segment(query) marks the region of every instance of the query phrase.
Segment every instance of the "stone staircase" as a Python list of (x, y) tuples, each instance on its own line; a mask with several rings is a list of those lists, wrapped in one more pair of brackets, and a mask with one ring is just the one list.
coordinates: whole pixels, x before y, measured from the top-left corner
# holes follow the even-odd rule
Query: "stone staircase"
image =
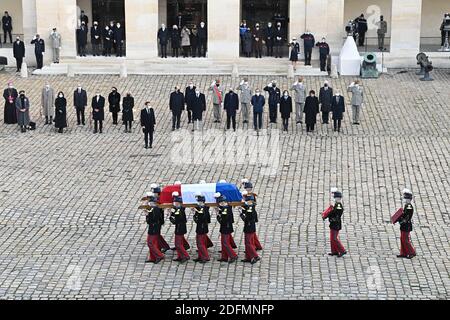
[[(59, 64), (52, 64), (41, 69), (33, 72), (34, 75), (66, 75), (70, 76), (79, 75), (104, 74), (111, 75), (120, 75), (124, 76), (129, 75), (232, 75), (237, 76), (252, 75), (288, 76), (290, 63), (287, 59), (264, 58), (260, 59), (248, 58), (241, 58), (234, 60), (214, 60), (206, 58), (176, 58), (140, 60), (134, 60), (123, 58), (88, 57), (82, 58), (63, 58)], [(326, 76), (327, 72), (321, 72), (318, 67), (305, 66), (300, 61), (294, 76), (304, 75), (307, 76)]]

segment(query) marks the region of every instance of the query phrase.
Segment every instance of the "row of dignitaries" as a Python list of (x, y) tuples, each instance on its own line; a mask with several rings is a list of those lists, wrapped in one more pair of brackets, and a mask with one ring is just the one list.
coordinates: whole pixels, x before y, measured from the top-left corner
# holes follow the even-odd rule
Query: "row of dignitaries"
[(172, 57), (178, 58), (180, 54), (180, 49), (182, 49), (182, 54), (184, 58), (191, 56), (194, 57), (206, 57), (207, 45), (207, 28), (205, 22), (200, 22), (199, 26), (195, 25), (190, 29), (186, 26), (173, 25), (170, 30), (163, 23), (158, 31), (157, 36), (159, 44), (161, 58), (167, 58), (167, 48), (169, 44), (172, 50)]
[[(213, 208), (206, 205), (205, 196), (201, 193), (197, 193), (195, 197), (197, 202), (193, 208), (187, 209), (184, 205), (181, 197), (176, 191), (172, 195), (173, 204), (167, 209), (169, 220), (175, 227), (175, 235), (174, 239), (175, 247), (171, 248), (161, 234), (161, 229), (165, 219), (164, 210), (159, 207), (159, 197), (162, 190), (156, 185), (152, 185), (152, 192), (146, 196), (147, 206), (145, 207), (146, 219), (148, 226), (147, 244), (149, 249), (149, 253), (146, 262), (158, 263), (165, 258), (164, 253), (170, 249), (177, 252), (177, 257), (173, 260), (182, 263), (191, 259), (188, 251), (191, 247), (185, 236), (187, 232), (188, 210), (190, 210), (196, 227), (196, 243), (198, 255), (194, 262), (205, 263), (211, 260), (208, 249), (214, 246), (208, 235), (211, 221), (211, 210), (215, 211), (217, 221), (220, 225), (221, 243), (221, 255), (218, 261), (232, 263), (239, 259), (236, 251), (237, 247), (233, 237), (235, 220), (234, 219), (233, 208), (224, 195), (218, 193), (214, 195), (218, 206)], [(247, 180), (242, 183), (246, 190), (242, 192), (243, 197), (242, 202), (237, 208), (244, 223), (245, 245), (245, 258), (241, 261), (253, 264), (260, 260), (258, 252), (263, 249), (256, 234), (256, 224), (258, 220), (258, 215), (256, 211), (256, 196), (252, 191), (254, 186)]]
[[(90, 30), (90, 41), (92, 48), (93, 57), (102, 55), (105, 56), (111, 56), (112, 51), (114, 50), (117, 57), (121, 57), (124, 55), (125, 35), (125, 31), (120, 22), (115, 23), (111, 21), (109, 26), (105, 25), (102, 29), (96, 20)], [(78, 52), (78, 55), (82, 57), (86, 57), (89, 31), (88, 23), (86, 19), (82, 19), (79, 27), (76, 31), (76, 36)]]
[[(125, 128), (125, 133), (131, 133), (132, 123), (134, 121), (133, 110), (135, 105), (133, 96), (128, 92), (125, 96), (121, 96), (116, 87), (113, 87), (106, 100), (98, 91), (92, 98), (90, 102), (91, 108), (90, 117), (94, 122), (94, 133), (103, 132), (103, 122), (105, 118), (105, 106), (107, 102), (112, 119), (114, 125), (118, 125), (118, 118), (119, 112), (122, 112), (122, 121)], [(40, 115), (45, 118), (45, 125), (49, 125), (53, 123), (60, 133), (63, 133), (63, 129), (67, 127), (67, 100), (63, 92), (57, 92), (47, 83), (41, 91), (41, 104)], [(5, 99), (4, 114), (4, 124), (19, 124), (23, 133), (30, 123), (29, 115), (30, 103), (28, 98), (23, 99), (24, 91), (19, 92), (10, 81), (7, 88), (3, 92), (3, 98)], [(86, 90), (80, 84), (73, 93), (73, 104), (76, 114), (78, 125), (86, 125), (86, 118), (85, 113), (88, 106), (88, 96)]]
[[(340, 132), (345, 108), (345, 99), (339, 90), (335, 90), (325, 81), (318, 94), (313, 90), (307, 91), (303, 78), (299, 78), (290, 88), (296, 96), (291, 97), (289, 90), (281, 90), (274, 80), (261, 90), (257, 88), (254, 92), (249, 83), (248, 78), (244, 78), (237, 88), (230, 87), (226, 93), (222, 87), (219, 79), (215, 80), (208, 89), (211, 95), (214, 123), (222, 123), (222, 109), (226, 114), (226, 129), (237, 129), (236, 117), (240, 112), (243, 125), (248, 126), (251, 114), (253, 114), (253, 128), (258, 131), (263, 128), (263, 116), (266, 103), (269, 107), (269, 125), (277, 124), (278, 111), (282, 119), (283, 130), (287, 132), (292, 112), (295, 112), (295, 124), (302, 124), (305, 119), (307, 132), (314, 132), (318, 113), (322, 113), (321, 124), (329, 124), (331, 112), (334, 131)], [(174, 90), (170, 95), (169, 108), (172, 114), (172, 131), (181, 129), (182, 114), (186, 109), (188, 118), (188, 124), (193, 124), (192, 131), (199, 130), (203, 127), (203, 118), (207, 108), (205, 94), (191, 81), (182, 93), (180, 86), (176, 86)], [(351, 100), (354, 124), (359, 124), (360, 115), (363, 102), (363, 89), (358, 80), (349, 85), (347, 91), (353, 95)], [(267, 91), (267, 98), (262, 94)]]

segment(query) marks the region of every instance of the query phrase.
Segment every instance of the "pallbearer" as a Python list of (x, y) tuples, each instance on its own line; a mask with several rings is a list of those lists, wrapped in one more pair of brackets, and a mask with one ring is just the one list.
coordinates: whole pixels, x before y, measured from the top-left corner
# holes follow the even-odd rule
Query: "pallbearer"
[(211, 223), (209, 208), (208, 206), (205, 206), (206, 198), (201, 194), (197, 194), (196, 197), (197, 202), (197, 206), (193, 209), (194, 213), (193, 219), (196, 224), (196, 240), (198, 252), (198, 258), (193, 260), (196, 262), (205, 263), (210, 260), (209, 254), (207, 249), (210, 242), (211, 242), (207, 235), (209, 231), (208, 228), (208, 224)]
[(161, 228), (160, 211), (162, 211), (157, 205), (157, 197), (153, 193), (147, 194), (147, 199), (149, 208), (145, 210), (147, 211), (146, 221), (148, 225), (148, 230), (147, 243), (149, 250), (149, 256), (145, 262), (147, 263), (151, 262), (156, 264), (164, 259), (164, 254), (160, 251), (159, 240), (158, 242)]
[(189, 248), (189, 245), (184, 235), (187, 233), (187, 228), (186, 226), (187, 220), (184, 207), (182, 207), (182, 198), (180, 197), (178, 192), (173, 192), (172, 196), (173, 198), (173, 205), (171, 210), (170, 219), (171, 223), (175, 225), (175, 246), (177, 253), (177, 258), (173, 260), (183, 263), (190, 259), (189, 255), (185, 248), (185, 247)]
[(414, 210), (412, 203), (413, 193), (408, 189), (404, 189), (402, 193), (403, 195), (403, 204), (404, 202), (403, 212), (398, 221), (400, 223), (401, 237), (401, 245), (400, 254), (396, 257), (402, 258), (406, 258), (411, 259), (416, 256), (416, 252), (414, 247), (412, 245), (410, 238), (410, 233), (412, 230), (412, 218)]
[(328, 255), (341, 257), (347, 253), (339, 238), (339, 232), (342, 228), (342, 224), (341, 219), (344, 209), (342, 203), (342, 192), (338, 191), (338, 189), (334, 188), (331, 191), (334, 202), (322, 215), (323, 220), (328, 219), (330, 223), (329, 227), (330, 229), (330, 237), (331, 253)]
[(244, 223), (245, 245), (245, 254), (246, 256), (243, 262), (249, 262), (253, 264), (260, 260), (256, 250), (256, 240), (255, 242), (256, 234), (256, 223), (258, 222), (258, 218), (256, 210), (256, 205), (254, 196), (244, 191), (243, 196), (244, 203), (239, 211), (241, 212), (240, 216)]
[(232, 208), (228, 203), (225, 196), (223, 196), (219, 193), (215, 193), (215, 197), (218, 204), (218, 210), (217, 219), (220, 224), (221, 242), (222, 249), (221, 252), (221, 258), (217, 261), (224, 262), (234, 263), (237, 259), (237, 255), (233, 249), (231, 244), (233, 239), (232, 234), (234, 231), (233, 227), (234, 219), (233, 215)]
[[(161, 228), (160, 229), (160, 233), (158, 238), (159, 248), (160, 246), (162, 252), (164, 253), (170, 249), (171, 249), (169, 245), (164, 238), (161, 233)], [(157, 204), (160, 204), (159, 201), (161, 190), (160, 186), (157, 184), (152, 184), (151, 187), (151, 192), (155, 195)], [(161, 227), (164, 225), (165, 221), (164, 212), (165, 211), (159, 208), (160, 217), (160, 221)], [(176, 248), (172, 248), (173, 251)]]
[[(248, 196), (252, 195), (254, 199), (253, 200), (253, 201), (256, 206), (256, 199), (257, 195), (253, 190), (253, 186), (252, 182), (247, 179), (242, 179), (241, 181), (244, 189), (243, 193), (246, 192)], [(263, 248), (256, 233), (255, 232), (254, 239), (254, 240), (257, 252), (258, 251), (263, 250)], [(244, 201), (246, 200), (244, 199), (243, 199)]]

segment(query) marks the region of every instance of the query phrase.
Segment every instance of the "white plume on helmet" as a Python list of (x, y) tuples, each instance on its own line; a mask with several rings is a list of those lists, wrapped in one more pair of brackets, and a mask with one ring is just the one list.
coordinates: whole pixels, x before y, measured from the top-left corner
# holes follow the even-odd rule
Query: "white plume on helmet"
[(221, 193), (220, 192), (216, 192), (215, 194), (214, 192), (214, 198), (218, 198), (221, 197)]
[(180, 194), (176, 191), (172, 192), (172, 194), (173, 197), (178, 197), (179, 195)]

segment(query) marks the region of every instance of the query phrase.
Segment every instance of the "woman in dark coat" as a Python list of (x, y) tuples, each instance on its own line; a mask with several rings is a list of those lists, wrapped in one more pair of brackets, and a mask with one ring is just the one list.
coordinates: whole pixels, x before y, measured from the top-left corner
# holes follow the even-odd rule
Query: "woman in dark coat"
[(310, 94), (307, 98), (306, 97), (304, 109), (305, 117), (305, 121), (307, 129), (307, 132), (313, 132), (317, 119), (317, 115), (319, 112), (319, 101), (317, 97), (315, 95), (315, 91), (311, 89)]
[(289, 95), (289, 93), (286, 89), (283, 93), (283, 95), (280, 100), (280, 111), (283, 124), (283, 131), (288, 131), (288, 127), (290, 116), (292, 112), (292, 99)]
[(64, 92), (59, 92), (57, 97), (55, 101), (55, 116), (54, 123), (55, 121), (55, 126), (58, 130), (58, 133), (63, 133), (63, 128), (67, 128), (67, 114), (66, 112), (67, 102), (64, 96)]
[(128, 92), (126, 96), (123, 98), (122, 109), (122, 119), (123, 123), (125, 126), (125, 133), (131, 133), (132, 122), (134, 121), (133, 111), (134, 105), (134, 97), (132, 97), (131, 93)]
[(114, 126), (118, 124), (118, 114), (120, 111), (120, 106), (121, 96), (118, 92), (116, 87), (113, 87), (111, 92), (108, 97), (109, 106), (109, 110), (112, 114), (113, 122)]
[(8, 83), (8, 87), (4, 91), (3, 96), (5, 100), (4, 115), (4, 123), (7, 124), (16, 124), (17, 122), (16, 100), (18, 98), (18, 94), (17, 90), (13, 87), (12, 82)]
[(290, 55), (290, 59), (289, 59), (292, 63), (295, 72), (297, 64), (298, 60), (298, 56), (300, 52), (300, 44), (298, 43), (296, 38), (293, 38), (293, 39), (289, 46), (291, 47)]
[(179, 53), (179, 49), (181, 45), (181, 36), (180, 31), (179, 31), (177, 26), (175, 25), (174, 25), (170, 35), (171, 39), (172, 55), (172, 57), (177, 57), (178, 59)]

